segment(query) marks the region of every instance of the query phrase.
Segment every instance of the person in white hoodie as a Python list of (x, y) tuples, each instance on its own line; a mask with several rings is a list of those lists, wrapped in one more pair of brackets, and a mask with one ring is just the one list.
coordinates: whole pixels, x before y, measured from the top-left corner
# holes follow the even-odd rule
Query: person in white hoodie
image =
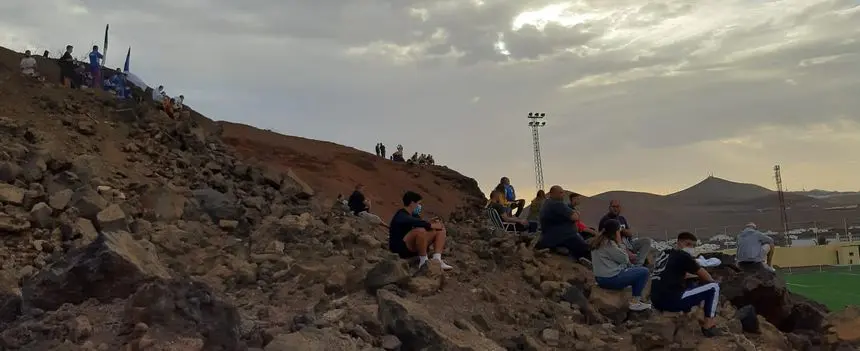
[(776, 271), (771, 265), (774, 251), (774, 239), (757, 230), (757, 225), (751, 222), (746, 224), (744, 230), (740, 232), (737, 238), (737, 250), (736, 259), (739, 264), (760, 264), (770, 271)]
[(20, 67), (22, 74), (27, 76), (34, 77), (38, 76), (37, 71), (37, 63), (34, 57), (31, 56), (31, 51), (26, 49), (24, 56), (20, 62)]
[(157, 89), (153, 90), (152, 97), (153, 101), (161, 103), (163, 100), (165, 96), (164, 95), (164, 87), (160, 85)]

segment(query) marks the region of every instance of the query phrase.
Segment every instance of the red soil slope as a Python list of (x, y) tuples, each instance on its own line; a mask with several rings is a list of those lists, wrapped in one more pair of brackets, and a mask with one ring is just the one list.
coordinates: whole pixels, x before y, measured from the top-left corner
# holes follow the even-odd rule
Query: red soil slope
[(481, 205), (486, 201), (476, 181), (443, 166), (413, 166), (384, 159), (363, 151), (329, 142), (284, 135), (244, 125), (220, 121), (223, 140), (244, 156), (284, 171), (290, 168), (326, 199), (333, 199), (339, 194), (349, 196), (356, 184), (365, 184), (365, 194), (373, 201), (373, 211), (386, 220), (401, 206), (400, 199), (404, 191), (410, 190), (422, 193), (427, 212), (448, 217), (460, 206)]

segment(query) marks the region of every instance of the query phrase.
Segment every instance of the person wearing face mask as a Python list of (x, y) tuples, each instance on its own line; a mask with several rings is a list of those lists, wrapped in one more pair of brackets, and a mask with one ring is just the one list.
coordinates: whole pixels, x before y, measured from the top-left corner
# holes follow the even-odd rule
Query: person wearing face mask
[(449, 270), (454, 268), (443, 261), (441, 255), (444, 250), (447, 234), (441, 219), (435, 218), (428, 222), (419, 218), (422, 212), (421, 195), (411, 191), (407, 191), (402, 198), (403, 207), (394, 214), (389, 226), (389, 250), (405, 259), (419, 256), (419, 270), (425, 267), (429, 260), (428, 256), (429, 246), (433, 246), (434, 253), (432, 258), (441, 264), (442, 269)]
[[(694, 257), (695, 253), (694, 248), (698, 240), (692, 233), (683, 232), (678, 235), (675, 248), (664, 251), (657, 260), (652, 278), (651, 295), (652, 304), (655, 309), (668, 312), (689, 312), (693, 307), (704, 305), (704, 319), (701, 323), (702, 333), (707, 337), (719, 336), (721, 332), (716, 327), (715, 319), (719, 302), (720, 288), (708, 272), (700, 266)], [(689, 275), (697, 277), (702, 284), (692, 288), (687, 288), (686, 280)]]

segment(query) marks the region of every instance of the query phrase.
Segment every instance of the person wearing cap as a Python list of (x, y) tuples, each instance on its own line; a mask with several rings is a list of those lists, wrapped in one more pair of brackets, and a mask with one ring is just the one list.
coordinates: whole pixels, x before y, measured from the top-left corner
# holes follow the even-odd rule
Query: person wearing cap
[(751, 222), (746, 224), (743, 230), (738, 234), (736, 260), (740, 266), (760, 265), (773, 272), (776, 270), (771, 266), (774, 250), (774, 239), (758, 230), (755, 223)]

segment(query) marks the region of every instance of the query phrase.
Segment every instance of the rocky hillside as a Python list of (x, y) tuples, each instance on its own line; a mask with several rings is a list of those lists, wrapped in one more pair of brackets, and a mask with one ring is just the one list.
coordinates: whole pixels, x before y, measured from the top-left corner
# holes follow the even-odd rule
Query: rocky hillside
[(532, 240), (484, 229), (480, 218), (448, 219), (450, 242), (446, 260), (457, 269), (445, 273), (436, 265), (417, 277), (406, 263), (386, 253), (386, 230), (359, 221), (317, 196), (326, 189), (313, 187), (305, 176), (257, 166), (215, 134), (190, 121), (176, 122), (146, 107), (131, 107), (135, 114), (117, 113), (115, 101), (99, 93), (72, 91), (6, 76), (0, 88), (0, 272), (0, 350), (262, 350), (266, 351), (307, 350), (474, 350), (781, 350), (847, 347), (860, 341), (849, 326), (859, 323), (856, 312), (827, 316), (812, 304), (801, 304), (764, 282), (736, 290), (741, 297), (769, 290), (784, 298), (770, 304), (775, 309), (813, 308), (804, 315), (819, 318), (820, 322), (794, 323), (791, 315), (767, 313), (744, 326), (736, 316), (735, 302), (763, 306), (759, 300), (727, 296), (718, 319), (727, 335), (704, 340), (694, 320), (699, 313), (676, 315), (627, 311), (625, 293), (596, 288), (592, 273), (563, 256), (531, 249)]

